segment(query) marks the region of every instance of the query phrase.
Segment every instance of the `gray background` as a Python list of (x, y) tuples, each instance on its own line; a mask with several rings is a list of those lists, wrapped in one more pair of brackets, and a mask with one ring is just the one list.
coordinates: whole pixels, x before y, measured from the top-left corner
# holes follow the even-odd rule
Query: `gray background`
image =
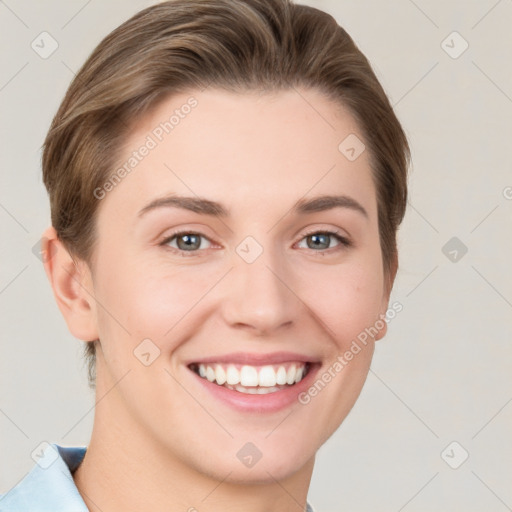
[[(433, 0), (312, 0), (305, 2), (330, 12), (355, 40), (371, 62), (409, 136), (413, 154), (409, 209), (400, 234), (401, 266), (392, 297), (403, 305), (403, 310), (390, 324), (388, 336), (378, 343), (372, 369), (359, 401), (335, 435), (320, 449), (308, 499), (318, 511), (512, 511), (512, 284), (511, 259), (512, 183), (512, 2), (508, 0), (451, 1)], [(66, 445), (86, 445), (92, 428), (94, 397), (87, 387), (80, 345), (68, 332), (53, 297), (41, 263), (31, 251), (50, 222), (48, 200), (40, 176), (40, 147), (52, 118), (73, 75), (102, 37), (138, 10), (153, 3), (149, 0), (65, 1), (8, 0), (0, 3), (1, 74), (0, 89), (2, 160), (0, 199), (1, 256), (0, 293), (2, 351), (0, 361), (0, 491), (4, 492), (23, 477), (35, 463), (29, 454), (44, 440)], [(43, 30), (49, 32), (60, 46), (44, 60), (30, 46)], [(465, 41), (449, 35), (456, 30), (470, 46), (459, 56)], [(466, 451), (470, 456), (457, 470), (446, 464), (459, 465)], [(455, 236), (454, 246), (442, 247)]]

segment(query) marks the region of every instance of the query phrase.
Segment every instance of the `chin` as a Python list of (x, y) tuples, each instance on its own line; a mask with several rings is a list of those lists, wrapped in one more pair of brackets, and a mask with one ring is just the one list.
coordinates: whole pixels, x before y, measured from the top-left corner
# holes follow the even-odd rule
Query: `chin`
[(239, 484), (251, 484), (260, 485), (269, 484), (288, 479), (307, 465), (314, 465), (315, 452), (310, 450), (307, 454), (301, 446), (280, 446), (281, 449), (274, 447), (269, 443), (259, 450), (248, 444), (244, 444), (239, 448), (240, 443), (236, 442), (237, 449), (228, 449), (218, 454), (211, 453), (208, 458), (202, 457), (200, 461), (201, 472), (217, 480)]

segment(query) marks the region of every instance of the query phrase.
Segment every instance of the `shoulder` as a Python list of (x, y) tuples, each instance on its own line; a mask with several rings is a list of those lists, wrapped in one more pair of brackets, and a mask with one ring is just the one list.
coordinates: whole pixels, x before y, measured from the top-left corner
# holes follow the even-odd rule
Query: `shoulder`
[(0, 497), (0, 511), (5, 512), (57, 512), (61, 511), (72, 512), (87, 512), (87, 508), (80, 495), (74, 483), (72, 475), (82, 460), (86, 451), (86, 447), (67, 447), (45, 442), (32, 455), (36, 463), (25, 477), (11, 489)]

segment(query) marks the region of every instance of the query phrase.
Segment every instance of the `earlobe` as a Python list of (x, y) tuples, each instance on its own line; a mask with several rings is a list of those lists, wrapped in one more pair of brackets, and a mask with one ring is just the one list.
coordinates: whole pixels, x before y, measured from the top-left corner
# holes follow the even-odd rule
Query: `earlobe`
[(98, 338), (96, 322), (94, 291), (90, 277), (90, 271), (85, 262), (81, 261), (76, 262), (59, 239), (55, 230), (52, 226), (45, 230), (42, 237), (41, 247), (45, 271), (51, 285), (56, 302), (67, 324), (69, 330), (73, 336), (84, 341), (90, 341)]
[(374, 341), (377, 341), (385, 337), (385, 336), (387, 332), (387, 326), (386, 317), (385, 313), (380, 315), (379, 319), (375, 322), (378, 327), (378, 332), (376, 336), (374, 337)]

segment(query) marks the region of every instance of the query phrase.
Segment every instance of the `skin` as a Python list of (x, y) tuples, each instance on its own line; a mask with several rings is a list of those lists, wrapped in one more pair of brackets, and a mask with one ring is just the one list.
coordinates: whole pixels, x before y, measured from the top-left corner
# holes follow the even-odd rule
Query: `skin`
[[(352, 163), (337, 149), (340, 142), (353, 132), (363, 141), (359, 128), (350, 113), (315, 90), (292, 90), (262, 95), (247, 92), (238, 94), (209, 89), (170, 97), (138, 121), (125, 146), (123, 161), (142, 144), (149, 133), (193, 95), (199, 103), (100, 203), (97, 220), (98, 242), (91, 267), (69, 255), (51, 227), (44, 234), (51, 255), (44, 264), (57, 302), (72, 334), (82, 340), (101, 339), (97, 352), (97, 399), (93, 432), (85, 458), (73, 478), (90, 511), (172, 510), (225, 511), (295, 511), (304, 506), (317, 450), (333, 434), (352, 408), (364, 384), (373, 354), (373, 339), (306, 406), (299, 403), (278, 412), (256, 414), (238, 411), (212, 398), (184, 362), (232, 352), (265, 353), (290, 351), (308, 355), (321, 362), (320, 376), (364, 329), (374, 324), (388, 308), (389, 290), (384, 273), (378, 232), (376, 195), (367, 150)], [(232, 215), (223, 219), (175, 208), (158, 208), (138, 218), (138, 212), (154, 199), (172, 193), (220, 201)], [(289, 211), (298, 199), (337, 193), (349, 196), (365, 207), (368, 217), (348, 207), (295, 216)], [(177, 240), (159, 245), (168, 236), (181, 229), (204, 234), (200, 248), (181, 256)], [(147, 337), (160, 349), (160, 356), (148, 367), (134, 357), (133, 350)], [(254, 262), (249, 264), (235, 252), (238, 245), (250, 234), (264, 250)], [(353, 242), (348, 248), (332, 237), (319, 249), (308, 244), (307, 232), (318, 233), (335, 230)], [(235, 455), (250, 440), (263, 453), (260, 461), (249, 469)], [(385, 336), (385, 326), (375, 338)]]

